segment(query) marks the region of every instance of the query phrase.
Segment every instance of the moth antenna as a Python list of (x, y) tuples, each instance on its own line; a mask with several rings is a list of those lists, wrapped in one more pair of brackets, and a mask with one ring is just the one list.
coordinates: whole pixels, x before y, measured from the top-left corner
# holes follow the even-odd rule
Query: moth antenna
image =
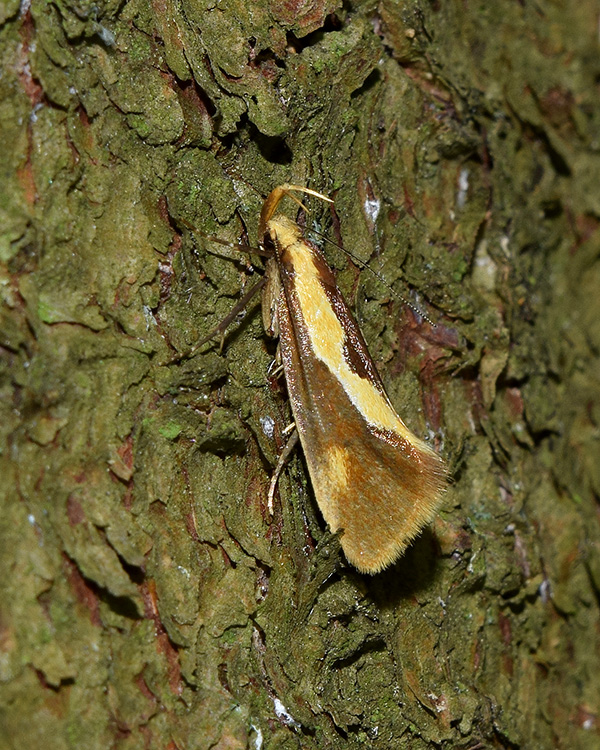
[(393, 295), (397, 297), (408, 307), (427, 322), (434, 328), (437, 328), (437, 324), (425, 313), (417, 306), (395, 290), (381, 275), (366, 262), (347, 249), (341, 247), (316, 229), (310, 229), (309, 231), (317, 235), (325, 241), (350, 257), (362, 269), (367, 270), (381, 282)]
[(300, 199), (291, 192), (284, 193), (307, 213), (309, 213), (309, 209), (304, 205)]
[(296, 197), (292, 195), (292, 191), (300, 192), (314, 196), (326, 202), (333, 203), (332, 199), (312, 189), (287, 183), (277, 187), (268, 195), (263, 204), (259, 220), (258, 228), (259, 238), (263, 238), (265, 234), (268, 222), (273, 216), (283, 196), (288, 196), (298, 203), (306, 212), (307, 210), (301, 202)]
[(309, 188), (304, 187), (291, 184), (285, 184), (281, 186), (284, 191), (291, 197), (293, 197), (288, 191), (295, 191), (300, 192), (311, 195), (320, 199), (326, 202), (334, 203), (333, 199), (319, 192)]
[[(359, 258), (351, 252), (339, 246), (317, 230), (310, 230), (346, 254), (351, 258), (362, 268), (367, 270), (376, 277), (376, 278), (408, 307), (427, 322), (434, 328), (437, 328), (437, 324), (425, 313), (417, 306), (401, 294), (395, 291), (387, 281), (366, 262)], [(284, 184), (274, 191), (274, 193), (280, 192), (273, 200), (273, 208), (269, 211), (267, 215), (271, 215), (280, 199), (281, 195), (285, 194), (297, 203), (306, 213), (311, 213), (304, 205), (291, 191), (298, 191), (318, 198), (326, 202), (333, 203), (333, 199), (312, 189), (290, 184)]]

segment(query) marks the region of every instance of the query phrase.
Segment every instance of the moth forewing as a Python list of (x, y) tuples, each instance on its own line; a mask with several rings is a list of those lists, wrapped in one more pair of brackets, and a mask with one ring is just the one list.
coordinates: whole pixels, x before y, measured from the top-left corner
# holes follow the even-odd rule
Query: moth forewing
[(356, 323), (336, 284), (335, 278), (320, 250), (304, 238), (298, 225), (283, 215), (274, 215), (278, 202), (292, 189), (324, 197), (305, 188), (285, 185), (274, 190), (264, 203), (259, 226), (274, 247), (277, 277), (274, 264), (269, 267), (270, 279), (265, 286), (263, 315), (268, 329), (279, 333), (281, 356), (294, 417), (304, 452), (317, 502), (332, 531), (341, 533), (341, 545), (348, 560), (362, 572), (376, 573), (394, 561), (435, 514), (447, 482), (444, 462), (427, 444), (412, 433), (393, 409)]

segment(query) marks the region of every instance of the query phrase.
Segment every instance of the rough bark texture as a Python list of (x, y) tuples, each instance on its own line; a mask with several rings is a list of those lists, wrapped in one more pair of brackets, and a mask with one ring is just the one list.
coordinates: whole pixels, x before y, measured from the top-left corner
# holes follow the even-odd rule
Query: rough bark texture
[[(592, 1), (561, 3), (296, 0), (71, 1), (7, 0), (0, 11), (1, 315), (0, 748), (178, 748), (600, 748), (600, 658), (598, 620), (600, 580), (600, 141), (598, 5)], [(345, 255), (330, 256), (398, 411), (416, 433), (430, 436), (452, 465), (454, 480), (439, 518), (397, 565), (375, 577), (362, 576), (345, 564), (337, 540), (324, 530), (299, 454), (284, 473), (273, 521), (266, 512), (266, 490), (290, 413), (280, 386), (266, 375), (274, 353), (254, 308), (218, 348), (172, 363), (227, 313), (246, 278), (243, 263), (217, 258), (188, 226), (232, 240), (255, 241), (261, 197), (283, 180), (307, 185), (335, 196), (335, 215), (316, 205), (310, 218), (439, 323), (432, 329)]]

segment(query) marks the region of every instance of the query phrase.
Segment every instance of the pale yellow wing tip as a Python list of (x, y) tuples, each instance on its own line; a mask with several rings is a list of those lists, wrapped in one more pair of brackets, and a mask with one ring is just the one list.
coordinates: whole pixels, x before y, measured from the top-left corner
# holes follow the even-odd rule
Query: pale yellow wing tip
[(440, 508), (447, 486), (446, 475), (445, 473), (437, 478), (443, 482), (443, 486), (436, 487), (434, 492), (429, 495), (427, 502), (424, 502), (419, 518), (412, 520), (408, 528), (403, 529), (396, 539), (370, 552), (360, 551), (360, 544), (353, 544), (350, 538), (345, 539), (342, 531), (341, 546), (347, 561), (361, 573), (373, 575), (378, 574), (398, 561), (410, 546), (434, 520)]
[(431, 523), (431, 519), (410, 536), (402, 540), (395, 545), (381, 550), (376, 554), (369, 557), (361, 555), (357, 556), (350, 552), (344, 549), (343, 540), (342, 536), (342, 548), (348, 562), (360, 572), (364, 574), (375, 575), (388, 568), (399, 560), (411, 545), (421, 534), (427, 526)]

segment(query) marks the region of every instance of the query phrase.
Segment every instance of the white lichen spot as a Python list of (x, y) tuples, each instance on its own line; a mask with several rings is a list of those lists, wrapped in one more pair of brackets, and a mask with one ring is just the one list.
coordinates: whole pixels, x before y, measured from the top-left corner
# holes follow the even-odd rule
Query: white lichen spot
[(463, 168), (460, 172), (458, 178), (458, 186), (457, 197), (456, 202), (459, 209), (463, 208), (466, 202), (467, 195), (469, 186), (469, 172), (468, 168)]
[(149, 306), (143, 305), (143, 313), (146, 324), (146, 330), (149, 330), (151, 326), (156, 326), (156, 321), (153, 314), (152, 310)]
[(262, 750), (263, 742), (263, 735), (261, 729), (255, 725), (251, 723), (251, 729), (255, 732), (254, 745), (255, 750)]
[(497, 268), (496, 264), (488, 252), (486, 242), (482, 241), (477, 245), (475, 256), (475, 262), (473, 272), (473, 283), (480, 289), (487, 292), (491, 292), (496, 288)]
[(116, 38), (113, 32), (106, 27), (100, 24), (97, 24), (95, 30), (97, 35), (104, 45), (110, 47), (114, 47), (116, 43)]
[(279, 719), (284, 723), (289, 726), (300, 727), (300, 725), (291, 715), (287, 710), (283, 704), (278, 698), (273, 698), (275, 713), (278, 719)]
[(38, 117), (37, 113), (43, 108), (43, 104), (40, 102), (34, 106), (30, 114), (29, 118), (31, 123), (36, 123), (38, 119)]
[(433, 703), (435, 709), (437, 713), (441, 713), (447, 710), (448, 706), (445, 696), (439, 696), (432, 692), (427, 694), (430, 699)]
[(274, 429), (275, 423), (272, 417), (268, 416), (260, 417), (260, 422), (264, 435), (270, 439), (272, 439), (274, 434)]
[(370, 222), (374, 225), (376, 222), (380, 211), (381, 205), (380, 201), (377, 199), (372, 199), (366, 198), (364, 205), (364, 210), (366, 215)]
[(539, 587), (539, 591), (540, 597), (543, 603), (547, 603), (549, 601), (551, 594), (551, 587), (550, 583), (548, 579), (544, 579), (541, 583)]
[(467, 570), (470, 574), (474, 573), (474, 562), (477, 555), (476, 551), (471, 557), (467, 566)]

